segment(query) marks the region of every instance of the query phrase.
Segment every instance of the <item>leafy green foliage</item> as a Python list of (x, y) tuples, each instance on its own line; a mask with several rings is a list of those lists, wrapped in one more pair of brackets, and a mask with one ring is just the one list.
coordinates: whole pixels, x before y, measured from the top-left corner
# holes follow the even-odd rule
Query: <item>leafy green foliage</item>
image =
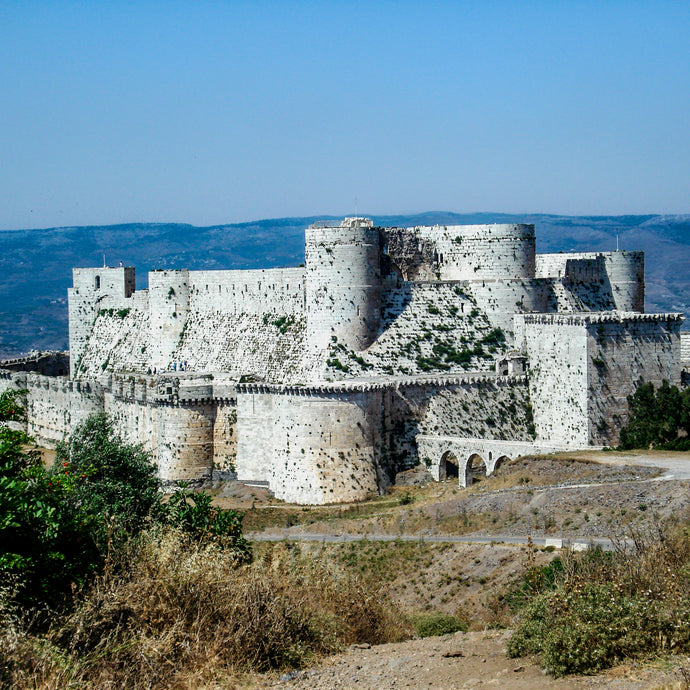
[(660, 648), (686, 649), (690, 643), (690, 600), (671, 613), (659, 602), (652, 600), (643, 593), (632, 595), (624, 593), (613, 583), (585, 583), (568, 591), (561, 589), (539, 596), (529, 605), (522, 622), (508, 642), (508, 656), (514, 657), (534, 653), (541, 654), (543, 664), (554, 675), (573, 673), (593, 673), (609, 667), (626, 658), (643, 656)]
[(463, 621), (452, 615), (439, 613), (432, 613), (416, 617), (413, 622), (417, 635), (422, 638), (443, 635), (460, 631), (466, 632), (468, 628), (467, 624)]
[(79, 507), (91, 516), (98, 527), (96, 537), (102, 547), (113, 534), (137, 533), (143, 529), (149, 518), (161, 520), (165, 514), (159, 498), (160, 483), (156, 475), (156, 468), (147, 452), (139, 445), (131, 445), (124, 442), (116, 432), (112, 421), (103, 413), (89, 418), (75, 430), (68, 441), (57, 444), (55, 463), (49, 474), (52, 478), (59, 477), (69, 488), (68, 500), (75, 508)]
[(19, 583), (18, 598), (25, 603), (56, 603), (68, 590), (71, 582), (79, 581), (93, 569), (96, 546), (91, 536), (91, 521), (83, 511), (65, 500), (70, 485), (61, 477), (51, 478), (42, 467), (40, 454), (29, 446), (31, 439), (23, 432), (9, 428), (4, 422), (22, 419), (25, 413), (19, 401), (24, 391), (7, 391), (0, 396), (0, 514), (0, 574)]
[(242, 534), (243, 514), (237, 511), (216, 508), (211, 505), (212, 497), (206, 492), (192, 492), (188, 490), (188, 484), (179, 482), (180, 488), (170, 498), (167, 504), (167, 520), (170, 525), (177, 528), (199, 540), (206, 538), (213, 538), (219, 540), (231, 549), (239, 560), (245, 562), (251, 560), (251, 547)]
[(690, 450), (690, 442), (687, 438), (690, 434), (690, 389), (682, 391), (664, 381), (657, 391), (652, 383), (640, 383), (634, 394), (628, 397), (629, 407), (629, 423), (621, 432), (619, 448), (624, 450), (636, 448), (646, 448), (651, 446), (664, 449), (681, 450)]
[(581, 553), (565, 553), (545, 568), (532, 567), (528, 570), (523, 583), (506, 601), (520, 611), (517, 624), (508, 645), (508, 654), (513, 657), (528, 654), (539, 654), (543, 665), (554, 675), (573, 673), (594, 673), (626, 659), (643, 658), (669, 652), (687, 653), (690, 649), (690, 537), (684, 523), (649, 533), (636, 532), (634, 550), (621, 549), (607, 552), (597, 548)]
[(204, 493), (179, 492), (167, 505), (163, 502), (155, 467), (142, 447), (123, 442), (110, 419), (101, 414), (89, 418), (75, 430), (68, 441), (58, 444), (55, 463), (49, 471), (44, 468), (38, 451), (29, 447), (31, 440), (25, 433), (8, 428), (6, 421), (22, 419), (24, 413), (20, 403), (21, 391), (0, 394), (0, 575), (18, 582), (17, 602), (24, 606), (61, 603), (75, 585), (83, 585), (101, 568), (108, 554), (153, 524), (171, 524), (185, 532), (191, 539), (214, 538), (222, 546), (232, 549), (239, 561), (251, 559), (250, 547), (242, 535), (242, 514), (211, 507), (211, 497)]

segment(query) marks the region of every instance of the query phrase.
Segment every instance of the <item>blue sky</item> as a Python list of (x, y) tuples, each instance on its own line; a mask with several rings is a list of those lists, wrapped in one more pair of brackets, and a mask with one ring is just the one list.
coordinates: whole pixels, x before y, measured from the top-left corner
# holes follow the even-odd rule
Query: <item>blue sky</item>
[(143, 221), (211, 224), (283, 216), (353, 213), (383, 214), (431, 210), (605, 214), (690, 212), (690, 2), (553, 2), (412, 2), (186, 1), (0, 2), (0, 225), (2, 229)]

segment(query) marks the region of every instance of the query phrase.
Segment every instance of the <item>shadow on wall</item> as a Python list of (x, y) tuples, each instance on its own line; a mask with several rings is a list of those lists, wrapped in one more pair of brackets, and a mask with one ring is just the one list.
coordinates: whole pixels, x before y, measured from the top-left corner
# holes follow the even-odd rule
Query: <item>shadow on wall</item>
[(381, 314), (380, 325), (378, 335), (385, 333), (407, 307), (412, 298), (413, 284), (406, 282), (401, 282), (389, 290), (384, 291), (382, 295)]

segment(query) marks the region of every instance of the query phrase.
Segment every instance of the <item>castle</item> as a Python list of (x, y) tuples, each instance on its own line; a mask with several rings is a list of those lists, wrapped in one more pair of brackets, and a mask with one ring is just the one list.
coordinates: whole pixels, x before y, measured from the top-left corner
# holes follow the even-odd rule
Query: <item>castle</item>
[(0, 364), (0, 387), (27, 388), (28, 432), (50, 447), (94, 411), (112, 414), (128, 440), (141, 442), (154, 454), (162, 479), (201, 481), (217, 476), (266, 485), (279, 498), (303, 504), (355, 501), (388, 488), (398, 472), (422, 462), (438, 480), (456, 476), (465, 485), (478, 470), (490, 474), (501, 462), (529, 453), (614, 445), (627, 418), (627, 398), (639, 380), (681, 382), (681, 313), (644, 313), (644, 255), (634, 251), (536, 255), (534, 225), (520, 224), (379, 228), (366, 218), (347, 218), (342, 223), (317, 223), (305, 230), (305, 265), (298, 268), (232, 271), (165, 270), (149, 272), (148, 289), (136, 291), (134, 267), (75, 268), (69, 296), (69, 361), (46, 355)]

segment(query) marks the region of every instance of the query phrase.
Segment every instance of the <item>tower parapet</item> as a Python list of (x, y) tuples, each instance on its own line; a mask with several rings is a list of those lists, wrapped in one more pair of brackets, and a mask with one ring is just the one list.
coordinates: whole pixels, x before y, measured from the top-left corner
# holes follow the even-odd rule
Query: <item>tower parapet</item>
[(537, 256), (536, 271), (536, 278), (548, 278), (560, 280), (567, 284), (595, 285), (600, 293), (609, 295), (610, 301), (616, 310), (628, 312), (644, 312), (645, 290), (644, 267), (644, 251), (612, 251), (605, 252), (541, 254)]
[(438, 277), (442, 280), (529, 280), (534, 278), (536, 249), (534, 224), (491, 224), (489, 225), (443, 226), (420, 227), (416, 229), (419, 237), (432, 241), (435, 247)]
[(380, 323), (381, 279), (380, 259), (381, 245), (380, 233), (371, 220), (364, 218), (347, 218), (339, 224), (315, 223), (305, 231), (305, 260), (307, 324), (309, 342), (323, 346), (333, 337), (355, 350), (364, 350), (376, 339)]

